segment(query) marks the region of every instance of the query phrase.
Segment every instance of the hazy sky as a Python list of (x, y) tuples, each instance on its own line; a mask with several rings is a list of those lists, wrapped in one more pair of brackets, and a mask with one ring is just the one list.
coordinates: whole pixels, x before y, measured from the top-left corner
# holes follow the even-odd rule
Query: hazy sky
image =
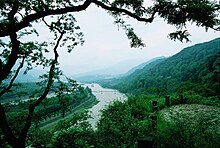
[(134, 27), (138, 35), (143, 39), (146, 44), (146, 47), (139, 49), (130, 48), (128, 40), (123, 30), (118, 28), (117, 26), (113, 24), (114, 20), (107, 12), (95, 6), (90, 6), (86, 11), (74, 14), (85, 36), (85, 42), (83, 46), (79, 46), (74, 49), (70, 55), (65, 52), (60, 52), (60, 60), (62, 68), (68, 75), (82, 73), (108, 67), (124, 61), (134, 61), (133, 66), (137, 64), (159, 56), (170, 56), (175, 54), (181, 50), (186, 47), (194, 44), (211, 40), (215, 38), (220, 37), (220, 32), (216, 32), (212, 30), (205, 32), (205, 29), (189, 25), (189, 29), (192, 35), (190, 38), (192, 42), (188, 43), (182, 43), (178, 41), (172, 41), (167, 38), (168, 33), (175, 31), (175, 27), (168, 25), (158, 18), (155, 19), (154, 23), (148, 24), (131, 19), (130, 21)]

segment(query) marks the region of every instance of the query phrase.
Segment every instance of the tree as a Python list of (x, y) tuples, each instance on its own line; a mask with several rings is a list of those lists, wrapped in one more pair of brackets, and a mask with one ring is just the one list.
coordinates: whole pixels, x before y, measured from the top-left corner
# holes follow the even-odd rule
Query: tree
[[(219, 130), (215, 127), (218, 126), (220, 121), (219, 118), (219, 109), (214, 107), (192, 104), (193, 105), (177, 106), (173, 106), (167, 109), (161, 110), (158, 114), (157, 130), (156, 135), (157, 147), (165, 148), (168, 147), (176, 147), (185, 148), (189, 147), (196, 148), (202, 147), (206, 148), (211, 147), (216, 148), (220, 146), (219, 142), (220, 134)], [(176, 140), (170, 140), (174, 138)]]
[(61, 104), (61, 112), (63, 119), (65, 117), (65, 113), (68, 111), (68, 107), (70, 103), (70, 98), (67, 96), (60, 96), (58, 101), (59, 101), (60, 106)]
[(91, 125), (88, 120), (90, 118), (91, 118), (87, 111), (82, 111), (84, 112), (77, 113), (72, 117), (68, 119), (64, 120), (62, 120), (55, 126), (53, 134), (51, 138), (51, 141), (52, 147), (56, 148), (65, 147), (94, 147), (96, 140), (97, 137), (95, 135)]
[[(58, 51), (59, 48), (67, 48), (69, 53), (76, 45), (83, 44), (83, 34), (79, 31), (80, 27), (76, 24), (76, 20), (73, 15), (74, 12), (80, 12), (86, 10), (90, 5), (94, 4), (100, 8), (106, 10), (109, 14), (115, 18), (115, 24), (124, 29), (126, 34), (131, 42), (131, 47), (137, 47), (144, 46), (143, 41), (134, 32), (133, 28), (125, 22), (125, 17), (130, 17), (142, 22), (147, 23), (153, 22), (155, 17), (161, 17), (169, 24), (176, 26), (177, 31), (169, 34), (170, 39), (179, 40), (183, 42), (184, 40), (189, 41), (190, 34), (188, 33), (186, 23), (189, 22), (195, 23), (197, 26), (219, 30), (219, 14), (220, 6), (216, 1), (202, 0), (179, 0), (175, 1), (169, 0), (155, 0), (152, 5), (146, 4), (144, 0), (88, 0), (67, 0), (63, 1), (59, 0), (34, 0), (30, 1), (26, 0), (1, 0), (0, 3), (0, 53), (0, 97), (9, 91), (13, 86), (15, 80), (22, 68), (26, 65), (25, 73), (32, 69), (35, 66), (50, 67), (48, 73), (42, 76), (44, 84), (42, 88), (42, 93), (39, 98), (30, 104), (24, 126), (17, 137), (14, 135), (8, 123), (5, 110), (4, 105), (0, 103), (0, 119), (1, 117), (0, 127), (8, 143), (13, 147), (25, 147), (25, 142), (31, 123), (35, 108), (45, 99), (51, 88), (55, 79), (61, 80), (59, 76), (63, 73), (59, 70), (58, 59), (59, 56)], [(48, 42), (33, 41), (32, 36), (34, 34), (39, 35), (34, 25), (35, 24), (43, 23), (51, 32), (54, 36), (54, 41)], [(45, 54), (51, 50), (54, 56), (55, 57), (49, 58)], [(73, 85), (76, 85), (74, 81), (71, 81)], [(6, 79), (8, 83), (4, 83)]]
[(137, 146), (138, 139), (151, 136), (152, 133), (151, 124), (149, 117), (151, 114), (151, 109), (150, 105), (151, 105), (150, 97), (146, 96), (147, 95), (143, 95), (141, 96), (129, 97), (127, 101), (122, 102), (118, 101), (115, 101), (104, 109), (102, 112), (101, 117), (98, 123), (97, 124), (96, 136), (97, 142), (98, 147), (107, 147), (111, 148), (116, 147), (127, 147), (132, 148)]

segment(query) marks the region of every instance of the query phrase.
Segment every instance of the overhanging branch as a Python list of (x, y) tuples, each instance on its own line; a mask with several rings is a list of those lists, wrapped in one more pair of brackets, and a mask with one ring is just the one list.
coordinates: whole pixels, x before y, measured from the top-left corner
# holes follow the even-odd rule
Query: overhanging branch
[(8, 36), (11, 32), (16, 32), (26, 27), (32, 22), (41, 18), (51, 15), (57, 15), (66, 13), (71, 12), (77, 12), (85, 10), (91, 3), (93, 1), (89, 0), (86, 0), (82, 5), (69, 7), (56, 9), (54, 10), (50, 10), (40, 11), (33, 14), (28, 15), (22, 19), (22, 21), (18, 23), (11, 29), (7, 28), (2, 28), (4, 29), (0, 30), (0, 37)]
[(68, 7), (51, 10), (47, 10), (41, 11), (28, 15), (22, 19), (22, 21), (16, 24), (13, 28), (3, 27), (2, 28), (0, 31), (0, 37), (8, 36), (10, 33), (19, 31), (20, 30), (26, 27), (32, 22), (41, 18), (52, 15), (58, 15), (70, 12), (79, 12), (87, 9), (90, 4), (93, 3), (96, 5), (101, 7), (106, 10), (116, 12), (123, 13), (139, 21), (151, 23), (153, 21), (156, 11), (152, 12), (151, 16), (148, 18), (141, 17), (125, 9), (121, 8), (113, 7), (114, 6), (109, 6), (100, 1), (96, 0), (87, 0), (81, 5)]
[(154, 17), (154, 15), (155, 15), (157, 11), (154, 11), (149, 18), (147, 18), (141, 17), (125, 9), (114, 7), (106, 5), (103, 3), (99, 1), (95, 0), (93, 0), (93, 3), (97, 5), (98, 6), (99, 6), (106, 10), (116, 12), (123, 13), (139, 21), (145, 22), (147, 23), (151, 23), (153, 21)]

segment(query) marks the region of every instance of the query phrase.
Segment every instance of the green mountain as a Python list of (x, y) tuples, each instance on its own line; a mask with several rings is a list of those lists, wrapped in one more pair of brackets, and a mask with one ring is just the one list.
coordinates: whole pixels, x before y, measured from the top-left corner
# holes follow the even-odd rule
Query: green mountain
[(127, 76), (133, 73), (137, 70), (142, 69), (147, 65), (155, 61), (160, 59), (164, 59), (166, 57), (162, 56), (161, 57), (157, 57), (150, 60), (146, 62), (140, 64), (131, 69), (126, 73), (125, 72), (124, 76)]
[(146, 65), (143, 69), (139, 69), (127, 76), (122, 78), (108, 80), (100, 82), (102, 85), (110, 87), (115, 88), (123, 92), (131, 93), (135, 94), (144, 93), (155, 93), (159, 94), (176, 93), (181, 93), (185, 91), (191, 91), (204, 96), (213, 96), (220, 95), (220, 38), (207, 42), (188, 47), (182, 50), (182, 51), (175, 55), (166, 59), (159, 59)]

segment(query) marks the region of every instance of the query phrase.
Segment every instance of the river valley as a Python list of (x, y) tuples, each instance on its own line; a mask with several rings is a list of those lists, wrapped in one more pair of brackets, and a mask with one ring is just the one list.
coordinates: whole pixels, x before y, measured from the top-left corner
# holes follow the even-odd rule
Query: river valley
[(92, 119), (89, 119), (89, 121), (92, 125), (94, 129), (95, 127), (97, 122), (100, 118), (100, 110), (104, 109), (105, 107), (109, 105), (112, 101), (117, 100), (123, 101), (127, 99), (127, 96), (125, 94), (121, 93), (118, 91), (113, 89), (109, 89), (101, 87), (99, 84), (85, 84), (85, 86), (88, 86), (92, 91), (92, 92), (96, 97), (99, 102), (99, 103), (94, 106), (93, 107), (89, 109), (90, 113), (91, 113)]

